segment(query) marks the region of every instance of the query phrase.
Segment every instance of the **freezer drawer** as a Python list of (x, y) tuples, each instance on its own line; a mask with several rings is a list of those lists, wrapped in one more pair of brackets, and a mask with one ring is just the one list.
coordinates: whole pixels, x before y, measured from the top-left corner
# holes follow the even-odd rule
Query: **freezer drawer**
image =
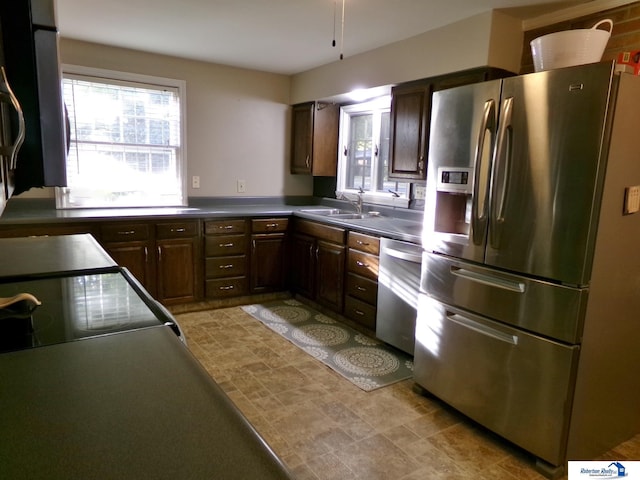
[(468, 311), (475, 312), (507, 324), (572, 344), (581, 343), (583, 324), (588, 294), (588, 288), (577, 288), (564, 286), (480, 266), (441, 255), (424, 253), (421, 281), (421, 291), (444, 303), (457, 306)]
[(422, 293), (419, 299), (414, 360), (414, 376), (416, 383), (476, 421), (553, 465), (558, 465), (563, 461), (569, 415), (579, 347), (566, 345), (548, 340), (441, 303)]

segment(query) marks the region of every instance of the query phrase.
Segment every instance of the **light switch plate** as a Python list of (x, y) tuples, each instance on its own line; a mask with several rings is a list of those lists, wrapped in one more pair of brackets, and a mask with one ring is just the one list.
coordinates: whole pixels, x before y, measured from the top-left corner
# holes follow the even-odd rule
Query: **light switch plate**
[(200, 188), (200, 177), (198, 176), (192, 176), (192, 188), (196, 189)]
[(237, 182), (237, 192), (240, 193), (244, 193), (246, 190), (246, 184), (245, 180), (241, 179), (238, 179)]
[(623, 212), (625, 214), (630, 214), (638, 212), (640, 209), (640, 185), (625, 187), (625, 198)]

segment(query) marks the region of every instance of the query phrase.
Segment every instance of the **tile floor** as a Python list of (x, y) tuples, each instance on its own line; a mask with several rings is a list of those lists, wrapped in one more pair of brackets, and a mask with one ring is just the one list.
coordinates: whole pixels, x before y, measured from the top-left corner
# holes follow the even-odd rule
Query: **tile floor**
[[(381, 480), (496, 479), (515, 480), (544, 479), (534, 469), (531, 457), (465, 418), (436, 400), (419, 395), (412, 390), (413, 382), (409, 380), (371, 392), (364, 392), (269, 329), (237, 307), (175, 314), (184, 331), (191, 351), (287, 465), (298, 480)], [(602, 459), (623, 460), (640, 460), (640, 434), (605, 455)]]

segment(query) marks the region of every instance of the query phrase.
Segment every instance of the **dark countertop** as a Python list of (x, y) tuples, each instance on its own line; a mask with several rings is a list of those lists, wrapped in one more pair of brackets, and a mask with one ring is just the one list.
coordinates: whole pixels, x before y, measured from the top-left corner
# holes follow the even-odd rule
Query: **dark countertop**
[(96, 337), (86, 340), (0, 354), (0, 412), (0, 462), (3, 478), (20, 479), (143, 479), (288, 479), (292, 478), (282, 463), (191, 354), (167, 326)]
[(75, 271), (86, 271), (116, 267), (116, 262), (108, 255), (91, 235), (87, 234), (44, 237), (0, 238), (0, 278), (19, 276), (44, 275), (51, 273), (65, 273)]
[[(172, 479), (292, 479), (291, 475), (281, 461), (184, 345), (172, 327), (147, 304), (151, 311), (142, 311), (134, 301), (117, 290), (112, 300), (117, 300), (130, 316), (126, 331), (120, 327), (123, 316), (108, 305), (106, 290), (91, 277), (113, 275), (115, 264), (90, 235), (64, 235), (53, 237), (36, 237), (0, 239), (0, 280), (9, 293), (26, 285), (43, 284), (42, 304), (32, 317), (35, 332), (43, 332), (34, 320), (38, 313), (44, 313), (44, 329), (67, 329), (74, 309), (81, 305), (68, 288), (46, 286), (60, 278), (73, 284), (86, 273), (93, 286), (79, 285), (80, 297), (88, 296), (99, 305), (106, 305), (106, 317), (98, 316), (95, 321), (106, 330), (110, 319), (114, 324), (103, 334), (82, 335), (49, 343), (13, 348), (0, 354), (0, 439), (0, 477), (15, 479)], [(87, 323), (82, 319), (79, 329), (83, 331)], [(144, 291), (136, 291), (143, 303)], [(80, 276), (64, 277), (71, 272)]]
[(260, 197), (258, 198), (244, 198), (198, 199), (186, 207), (130, 208), (117, 208), (57, 210), (49, 199), (25, 200), (11, 200), (0, 220), (0, 226), (23, 225), (42, 223), (75, 222), (109, 220), (133, 220), (152, 217), (161, 220), (177, 218), (192, 219), (201, 219), (233, 217), (278, 216), (295, 216), (362, 231), (373, 234), (420, 244), (422, 227), (422, 212), (398, 208), (382, 207), (365, 204), (365, 211), (375, 210), (380, 212), (382, 216), (359, 219), (339, 219), (323, 215), (317, 215), (304, 210), (330, 208), (354, 210), (348, 202), (338, 200), (307, 197), (289, 199), (283, 198)]

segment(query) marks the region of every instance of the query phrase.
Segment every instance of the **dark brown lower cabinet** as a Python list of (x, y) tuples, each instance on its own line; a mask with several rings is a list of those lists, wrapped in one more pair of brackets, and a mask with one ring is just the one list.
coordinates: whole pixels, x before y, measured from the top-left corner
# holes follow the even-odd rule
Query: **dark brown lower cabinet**
[(205, 275), (205, 298), (220, 299), (245, 295), (249, 294), (248, 273), (248, 267), (247, 236), (248, 232), (245, 219), (238, 218), (234, 219), (213, 219), (204, 221), (204, 235)]
[(291, 289), (295, 292), (307, 297), (337, 312), (342, 313), (344, 302), (344, 277), (346, 254), (346, 248), (345, 243), (346, 233), (345, 229), (304, 220), (297, 220), (295, 224), (295, 232), (293, 238), (291, 277)]
[(345, 290), (345, 300), (344, 315), (371, 330), (376, 330), (376, 317), (379, 262), (379, 250), (380, 238), (350, 230), (348, 234), (347, 282)]
[(283, 232), (276, 234), (262, 234), (252, 235), (251, 254), (251, 293), (261, 293), (282, 290), (285, 288), (285, 282), (286, 236)]
[(127, 268), (149, 293), (162, 303), (167, 305), (195, 301), (201, 297), (202, 274), (199, 266), (201, 262), (200, 233), (199, 220), (160, 223), (146, 222), (129, 223), (115, 222), (106, 222), (100, 226), (100, 239), (104, 248), (119, 265)]
[(286, 264), (288, 244), (288, 218), (258, 218), (252, 220), (250, 279), (250, 285), (251, 293), (262, 293), (286, 290)]
[(158, 256), (157, 269), (157, 298), (164, 303), (187, 303), (196, 299), (197, 295), (199, 279), (194, 270), (198, 263), (199, 242), (197, 238), (189, 239), (166, 239), (157, 241), (157, 252)]
[(141, 222), (133, 223), (109, 222), (101, 224), (99, 238), (103, 247), (118, 265), (125, 267), (154, 297), (156, 293), (154, 251), (153, 224)]
[(316, 301), (338, 312), (342, 312), (343, 308), (344, 276), (344, 269), (346, 253), (346, 246), (320, 240), (317, 243), (316, 276)]
[(294, 233), (291, 244), (291, 264), (289, 281), (291, 289), (295, 292), (309, 298), (314, 298), (315, 282), (315, 270), (316, 238), (300, 233)]

